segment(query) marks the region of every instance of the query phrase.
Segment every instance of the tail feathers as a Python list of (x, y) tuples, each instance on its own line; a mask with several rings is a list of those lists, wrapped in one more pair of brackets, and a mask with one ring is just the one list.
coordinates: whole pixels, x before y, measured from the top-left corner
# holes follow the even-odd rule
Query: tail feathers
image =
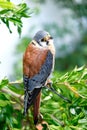
[(40, 91), (35, 101), (34, 102), (34, 124), (36, 125), (38, 121), (38, 119), (40, 112), (40, 101), (41, 93)]
[(32, 96), (32, 92), (25, 91), (27, 92), (25, 92), (24, 101), (24, 115), (26, 115), (30, 106), (32, 105), (33, 100), (34, 100)]
[(28, 102), (29, 96), (28, 92), (25, 92), (24, 101), (24, 111), (23, 115), (26, 116), (28, 109)]
[(22, 114), (26, 115), (28, 111), (28, 110), (32, 104), (33, 104), (36, 99), (36, 98), (39, 93), (41, 89), (42, 88), (37, 88), (36, 90), (36, 88), (32, 91), (25, 91), (24, 100), (24, 113)]
[(37, 116), (34, 120), (34, 121), (35, 126), (38, 122), (38, 118)]

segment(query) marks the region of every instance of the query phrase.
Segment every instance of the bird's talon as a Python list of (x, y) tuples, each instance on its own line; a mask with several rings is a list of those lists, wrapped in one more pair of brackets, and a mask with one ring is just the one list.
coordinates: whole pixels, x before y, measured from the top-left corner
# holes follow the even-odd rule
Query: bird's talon
[(42, 121), (43, 120), (43, 116), (40, 112), (39, 116), (39, 120)]
[(48, 87), (52, 87), (52, 82), (49, 82), (49, 84), (48, 82), (46, 86)]

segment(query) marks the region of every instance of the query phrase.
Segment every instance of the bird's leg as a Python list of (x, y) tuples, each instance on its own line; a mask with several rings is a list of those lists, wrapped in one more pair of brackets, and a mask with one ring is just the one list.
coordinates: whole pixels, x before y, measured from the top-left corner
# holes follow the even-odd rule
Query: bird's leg
[(54, 83), (49, 79), (48, 79), (45, 84), (45, 86), (50, 87), (52, 87), (52, 83)]
[(42, 123), (43, 119), (43, 115), (40, 113), (39, 112), (38, 119), (38, 124), (41, 123)]
[(58, 93), (52, 86), (52, 81), (50, 80), (48, 80), (45, 85), (46, 89), (47, 88), (57, 95), (64, 100), (69, 103), (71, 103), (71, 100), (70, 100), (62, 95), (63, 94)]

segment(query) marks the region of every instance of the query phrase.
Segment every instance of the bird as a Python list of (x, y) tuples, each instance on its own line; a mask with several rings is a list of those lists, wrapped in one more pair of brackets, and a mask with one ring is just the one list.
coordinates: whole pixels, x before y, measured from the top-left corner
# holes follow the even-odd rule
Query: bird
[(32, 106), (33, 106), (33, 110), (34, 122), (35, 126), (38, 122), (38, 120), (40, 113), (40, 108), (41, 92), (42, 88), (46, 85), (48, 85), (48, 86), (52, 84), (51, 77), (52, 73), (54, 69), (55, 59), (55, 49), (54, 45), (53, 38), (47, 31), (43, 30), (39, 30), (34, 36), (31, 41), (28, 45), (23, 55), (23, 74), (24, 92), (24, 114), (25, 116), (28, 112), (28, 109)]

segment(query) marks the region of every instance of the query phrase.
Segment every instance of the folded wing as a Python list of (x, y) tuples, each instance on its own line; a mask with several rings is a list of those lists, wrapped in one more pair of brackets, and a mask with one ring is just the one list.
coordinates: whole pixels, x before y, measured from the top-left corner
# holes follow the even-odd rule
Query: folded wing
[(25, 92), (24, 103), (24, 114), (26, 114), (28, 110), (28, 109), (35, 101), (37, 97), (41, 90), (41, 89), (44, 85), (47, 79), (51, 73), (52, 72), (53, 62), (53, 57), (52, 53), (48, 50), (46, 58), (38, 73), (33, 76), (34, 77), (29, 78), (29, 77), (24, 75), (23, 79), (25, 88)]

